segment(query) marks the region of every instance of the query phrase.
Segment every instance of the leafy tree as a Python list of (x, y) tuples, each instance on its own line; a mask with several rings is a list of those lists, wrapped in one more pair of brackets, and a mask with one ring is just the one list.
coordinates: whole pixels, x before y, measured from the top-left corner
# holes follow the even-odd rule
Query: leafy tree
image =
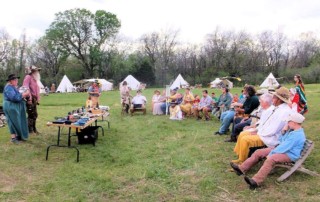
[(103, 49), (108, 39), (116, 35), (121, 25), (120, 22), (114, 14), (101, 10), (96, 11), (93, 15), (89, 10), (83, 9), (72, 9), (57, 13), (54, 21), (46, 32), (46, 37), (57, 45), (64, 51), (78, 59), (81, 63), (86, 71), (87, 76), (94, 77), (94, 72), (101, 63), (101, 59), (103, 54)]

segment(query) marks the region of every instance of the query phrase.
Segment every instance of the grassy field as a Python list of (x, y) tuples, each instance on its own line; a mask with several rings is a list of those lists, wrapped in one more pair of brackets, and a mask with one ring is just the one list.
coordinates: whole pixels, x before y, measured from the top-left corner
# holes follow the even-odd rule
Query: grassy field
[[(52, 120), (57, 116), (64, 116), (70, 111), (84, 105), (87, 95), (83, 93), (53, 94), (42, 98), (39, 108), (39, 116), (38, 127), (42, 135), (36, 136), (31, 136), (27, 142), (17, 145), (10, 143), (10, 137), (7, 127), (0, 129), (0, 201), (302, 201), (320, 201), (320, 180), (302, 173), (296, 173), (283, 183), (275, 183), (276, 178), (285, 170), (278, 169), (274, 174), (270, 175), (262, 187), (255, 191), (250, 191), (243, 179), (230, 172), (229, 162), (236, 157), (233, 152), (234, 143), (225, 143), (226, 136), (215, 136), (211, 134), (219, 128), (219, 122), (215, 118), (211, 121), (197, 121), (193, 118), (181, 121), (170, 121), (167, 116), (152, 116), (149, 105), (147, 115), (125, 116), (120, 116), (119, 91), (104, 92), (100, 100), (102, 105), (108, 105), (111, 109), (110, 114), (111, 129), (107, 130), (107, 122), (99, 122), (105, 129), (105, 136), (100, 135), (96, 147), (89, 145), (77, 145), (76, 137), (72, 137), (72, 144), (78, 146), (80, 153), (80, 162), (76, 163), (76, 154), (74, 149), (58, 148), (50, 149), (49, 161), (44, 160), (47, 146), (56, 142), (57, 128), (45, 126), (47, 122)], [(308, 139), (315, 141), (315, 148), (304, 164), (307, 168), (320, 173), (319, 163), (320, 157), (320, 117), (320, 85), (306, 85), (310, 111), (304, 126)], [(146, 89), (144, 93), (149, 101), (155, 89)], [(199, 95), (202, 89), (197, 89), (192, 92)], [(66, 134), (62, 138), (62, 143), (66, 143), (67, 139)], [(254, 169), (248, 175), (252, 176), (258, 169)], [(238, 87), (231, 92), (241, 92)], [(67, 134), (67, 129), (62, 129), (62, 133)], [(219, 91), (215, 90), (219, 96)]]

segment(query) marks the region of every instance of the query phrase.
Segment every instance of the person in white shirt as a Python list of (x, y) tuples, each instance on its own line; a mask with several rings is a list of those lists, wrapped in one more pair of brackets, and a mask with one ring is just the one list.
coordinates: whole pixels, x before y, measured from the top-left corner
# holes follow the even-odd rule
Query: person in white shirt
[(282, 129), (286, 124), (285, 118), (291, 113), (292, 113), (292, 109), (289, 107), (288, 102), (290, 104), (289, 91), (286, 87), (282, 87), (273, 92), (273, 96), (272, 100), (274, 107), (269, 107), (269, 109), (264, 112), (260, 120), (259, 119), (257, 130), (252, 130), (244, 131), (239, 135), (237, 143), (234, 149), (234, 151), (240, 158), (231, 162), (237, 163), (241, 163), (248, 158), (249, 150), (250, 147), (257, 147), (266, 146), (272, 148), (279, 144), (279, 138), (281, 134)]
[(136, 96), (133, 97), (132, 102), (132, 106), (133, 104), (132, 108), (145, 108), (145, 107), (147, 100), (145, 96), (143, 96), (141, 90), (138, 90)]

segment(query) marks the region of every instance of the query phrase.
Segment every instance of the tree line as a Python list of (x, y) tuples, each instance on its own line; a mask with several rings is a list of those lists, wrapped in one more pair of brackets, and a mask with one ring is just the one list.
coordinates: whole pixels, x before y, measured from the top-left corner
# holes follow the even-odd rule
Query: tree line
[(0, 29), (0, 78), (3, 86), (8, 74), (15, 73), (23, 77), (25, 66), (34, 65), (42, 68), (41, 74), (43, 83), (48, 86), (52, 83), (58, 84), (65, 73), (71, 81), (75, 81), (86, 78), (104, 78), (112, 81), (116, 85), (124, 79), (129, 73), (149, 86), (162, 86), (170, 83), (180, 73), (191, 85), (200, 84), (206, 85), (216, 77), (235, 76), (242, 78), (242, 82), (234, 81), (237, 86), (245, 83), (260, 84), (271, 71), (282, 83), (291, 81), (294, 74), (301, 74), (305, 83), (316, 83), (320, 81), (320, 48), (318, 36), (314, 33), (302, 33), (298, 39), (291, 40), (281, 32), (265, 31), (254, 35), (244, 31), (224, 30), (217, 26), (212, 33), (207, 34), (202, 44), (196, 44), (184, 43), (179, 40), (179, 30), (167, 30), (143, 34), (139, 39), (132, 41), (120, 36), (118, 33), (122, 23), (115, 14), (103, 10), (99, 10), (93, 13), (85, 9), (71, 9), (56, 14), (54, 20), (41, 38), (30, 41), (24, 32), (19, 39), (13, 39), (4, 28)]

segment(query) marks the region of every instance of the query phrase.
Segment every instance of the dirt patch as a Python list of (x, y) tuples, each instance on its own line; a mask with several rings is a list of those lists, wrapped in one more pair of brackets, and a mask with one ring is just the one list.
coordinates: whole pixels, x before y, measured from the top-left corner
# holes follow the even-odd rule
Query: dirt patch
[(6, 193), (11, 192), (13, 191), (16, 184), (16, 180), (13, 178), (6, 175), (0, 171), (0, 192), (4, 192)]

